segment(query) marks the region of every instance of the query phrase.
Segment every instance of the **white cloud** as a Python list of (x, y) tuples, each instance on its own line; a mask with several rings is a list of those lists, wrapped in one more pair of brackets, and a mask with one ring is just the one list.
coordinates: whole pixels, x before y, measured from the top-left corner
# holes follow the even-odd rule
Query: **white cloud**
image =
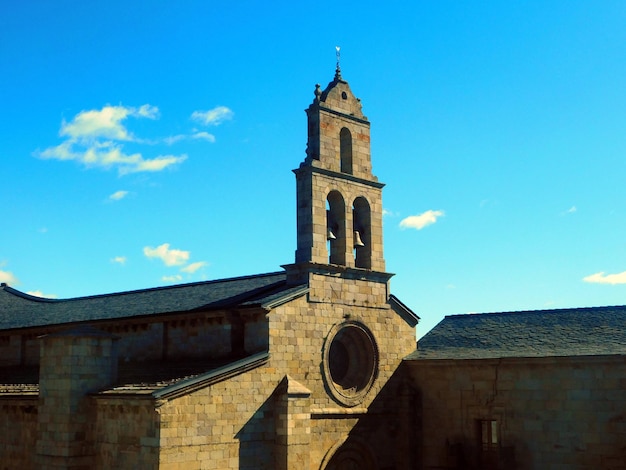
[(180, 270), (182, 272), (189, 273), (187, 274), (192, 274), (196, 272), (199, 269), (207, 265), (207, 263), (203, 261), (199, 261), (201, 262), (196, 262), (192, 263), (185, 267)]
[(41, 152), (37, 153), (39, 157), (44, 158), (48, 158), (60, 160), (80, 160), (81, 154), (73, 151), (72, 146), (74, 141), (68, 140), (55, 147), (50, 147)]
[(190, 134), (179, 134), (167, 137), (162, 140), (168, 145), (172, 145), (180, 141), (185, 140), (205, 140), (209, 142), (214, 143), (216, 139), (214, 135), (204, 131), (194, 131)]
[(420, 230), (428, 226), (437, 222), (437, 219), (444, 216), (444, 212), (440, 210), (429, 210), (421, 214), (410, 216), (402, 220), (399, 224), (401, 228), (413, 228), (417, 230)]
[(584, 277), (583, 282), (615, 285), (618, 284), (626, 284), (626, 271), (616, 274), (605, 274), (605, 272), (600, 272)]
[(138, 109), (136, 114), (139, 116), (144, 117), (151, 119), (157, 119), (159, 116), (159, 111), (158, 107), (147, 104), (143, 105)]
[(106, 169), (117, 168), (120, 175), (139, 172), (152, 172), (164, 170), (166, 168), (183, 162), (188, 157), (185, 155), (175, 156), (171, 155), (159, 156), (152, 159), (144, 159), (141, 154), (137, 153), (130, 155), (124, 153), (121, 146), (112, 142), (95, 142), (87, 147), (83, 147), (82, 151), (78, 152), (74, 151), (71, 147), (72, 143), (68, 141), (63, 143), (56, 147), (51, 147), (39, 153), (40, 158), (66, 160), (76, 160), (88, 167), (98, 167)]
[(177, 275), (164, 276), (160, 279), (165, 282), (171, 282), (173, 283), (182, 281), (182, 276), (177, 274)]
[(155, 248), (149, 247), (144, 247), (143, 251), (145, 256), (149, 258), (158, 258), (162, 260), (166, 266), (177, 266), (185, 264), (188, 260), (191, 252), (175, 249), (170, 249), (169, 243), (165, 243)]
[(60, 136), (67, 138), (60, 144), (35, 153), (39, 158), (77, 161), (88, 167), (101, 168), (105, 169), (116, 168), (121, 175), (140, 172), (155, 172), (183, 162), (188, 157), (184, 155), (161, 155), (154, 158), (146, 158), (140, 153), (127, 154), (123, 147), (123, 143), (131, 142), (140, 143), (147, 142), (136, 138), (125, 127), (124, 122), (128, 117), (156, 119), (159, 113), (158, 108), (148, 104), (138, 108), (119, 106), (106, 106), (99, 110), (83, 111), (76, 115), (71, 122), (62, 122)]
[(0, 283), (5, 283), (10, 285), (14, 285), (19, 284), (19, 280), (11, 273), (12, 272), (0, 270)]
[(204, 125), (211, 126), (215, 126), (219, 125), (226, 120), (230, 120), (234, 115), (233, 111), (227, 107), (223, 106), (219, 106), (207, 111), (194, 111), (191, 116), (192, 120), (199, 122)]
[(212, 134), (203, 131), (201, 132), (197, 132), (191, 135), (191, 138), (197, 140), (206, 140), (210, 142), (215, 142), (215, 136)]
[(27, 291), (26, 293), (29, 295), (42, 298), (45, 298), (54, 299), (59, 297), (55, 294), (45, 294), (41, 291), (40, 290), (37, 290), (33, 291)]
[(115, 263), (123, 265), (126, 263), (127, 259), (126, 257), (122, 256), (117, 256), (111, 259), (112, 264), (113, 263)]
[(109, 200), (116, 200), (114, 201), (120, 200), (124, 198), (129, 194), (128, 191), (123, 190), (119, 190), (109, 196)]
[(181, 163), (188, 158), (185, 154), (179, 156), (169, 155), (163, 156), (159, 156), (153, 159), (145, 160), (141, 158), (136, 161), (131, 165), (124, 166), (119, 169), (120, 174), (125, 174), (141, 172), (156, 172), (161, 171), (168, 167)]
[(68, 123), (63, 121), (60, 132), (60, 136), (67, 136), (73, 139), (87, 139), (102, 138), (126, 141), (133, 140), (133, 137), (128, 131), (122, 123), (128, 116), (155, 119), (158, 115), (158, 108), (147, 104), (138, 108), (119, 106), (105, 106), (100, 110), (96, 110), (82, 111), (76, 115), (72, 121)]

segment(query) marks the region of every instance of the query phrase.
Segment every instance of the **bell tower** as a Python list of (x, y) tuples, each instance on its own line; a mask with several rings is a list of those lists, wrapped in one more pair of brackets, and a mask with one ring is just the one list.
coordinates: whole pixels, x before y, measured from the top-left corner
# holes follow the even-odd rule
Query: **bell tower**
[(312, 281), (311, 274), (331, 275), (335, 277), (358, 279), (386, 283), (392, 274), (386, 274), (383, 252), (382, 213), (382, 185), (372, 173), (370, 146), (370, 123), (363, 113), (360, 100), (354, 96), (347, 81), (342, 78), (338, 60), (334, 78), (323, 91), (316, 84), (313, 101), (307, 109), (308, 135), (306, 158), (295, 171), (297, 185), (297, 247), (294, 264), (285, 266), (290, 280), (294, 282)]

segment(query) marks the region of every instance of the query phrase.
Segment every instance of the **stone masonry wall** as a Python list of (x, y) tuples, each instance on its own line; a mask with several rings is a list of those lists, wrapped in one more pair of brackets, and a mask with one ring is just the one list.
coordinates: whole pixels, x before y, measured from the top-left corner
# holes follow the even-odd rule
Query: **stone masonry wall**
[(115, 339), (110, 335), (91, 328), (82, 328), (56, 335), (52, 335), (42, 338), (41, 347), (41, 361), (37, 435), (36, 448), (39, 468), (63, 468), (72, 466), (83, 468), (89, 468), (93, 455), (93, 430), (94, 420), (92, 403), (87, 395), (115, 382), (117, 370), (117, 359)]
[(96, 400), (95, 450), (95, 470), (124, 469), (130, 469), (155, 470), (159, 468), (158, 458), (159, 454), (159, 414), (154, 408), (154, 401), (148, 398), (142, 399), (128, 397), (116, 398), (98, 397)]
[(0, 367), (5, 366), (12, 366), (20, 364), (21, 357), (21, 336), (16, 334), (10, 335), (7, 334), (0, 336)]
[(28, 398), (24, 397), (14, 398), (3, 396), (0, 400), (0, 470), (19, 469), (27, 470), (34, 468), (34, 455), (32, 451), (35, 447), (37, 431), (37, 396)]
[[(209, 314), (196, 314), (155, 322), (148, 322), (140, 320), (122, 320), (111, 323), (104, 321), (95, 327), (112, 334), (118, 338), (117, 347), (120, 360), (129, 361), (159, 360), (163, 358), (194, 357), (222, 357), (231, 353), (230, 325), (225, 312), (213, 312)], [(69, 329), (68, 324), (59, 326), (35, 328), (16, 333), (0, 335), (0, 367), (23, 365), (38, 365), (40, 357), (40, 336), (57, 333)], [(264, 319), (255, 318), (249, 329), (254, 332), (247, 336), (253, 351), (267, 344), (266, 336), (260, 339), (255, 333), (263, 329)]]
[[(407, 325), (391, 308), (366, 308), (324, 302), (308, 303), (302, 299), (291, 303), (282, 311), (270, 313), (270, 351), (272, 355), (272, 365), (280, 370), (287, 370), (292, 378), (311, 390), (311, 430), (312, 434), (310, 456), (311, 468), (319, 468), (319, 464), (332, 447), (346, 438), (364, 416), (400, 363), (403, 357), (415, 349), (415, 329)], [(330, 394), (323, 371), (322, 351), (329, 334), (334, 327), (348, 320), (362, 322), (370, 329), (375, 339), (379, 355), (377, 377), (372, 387), (360, 404), (350, 407), (337, 403)], [(390, 407), (396, 406), (393, 402), (389, 402)], [(377, 295), (374, 288), (372, 295)], [(370, 298), (371, 304), (376, 303)]]
[(388, 288), (387, 283), (375, 282), (359, 279), (340, 279), (339, 276), (320, 275), (312, 274), (312, 279), (309, 297), (312, 302), (318, 302), (324, 304), (331, 304), (334, 306), (340, 306), (341, 309), (350, 308), (355, 305), (363, 305), (387, 309)]
[(558, 358), (446, 361), (409, 361), (411, 376), (422, 397), (421, 404), (423, 416), (421, 443), (415, 450), (423, 456), (423, 468), (478, 468), (480, 460), (480, 428), (477, 424), (482, 420), (496, 420), (498, 430), (497, 459), (492, 468), (520, 469), (587, 469), (626, 470), (626, 360), (622, 357), (598, 357)]
[(277, 370), (270, 366), (253, 370), (185, 396), (167, 402), (159, 408), (161, 422), (159, 463), (162, 470), (181, 470), (237, 468), (243, 470), (269, 470), (274, 468), (274, 407), (270, 397), (282, 378)]
[[(277, 449), (277, 422), (286, 422), (282, 418), (277, 420), (276, 390), (287, 375), (312, 393), (305, 399), (309, 406), (308, 411), (298, 402), (296, 415), (290, 418), (298, 428), (298, 419), (310, 416), (312, 425), (299, 428), (310, 433), (309, 468), (317, 469), (330, 449), (345, 440), (367, 414), (368, 409), (401, 362), (402, 358), (415, 348), (414, 330), (389, 308), (356, 308), (323, 303), (308, 304), (306, 297), (302, 297), (269, 312), (270, 346), (270, 359), (266, 365), (165, 403), (159, 409), (161, 426), (159, 463), (161, 469), (219, 469), (228, 468), (251, 469), (274, 469), (278, 458), (282, 455)], [(326, 390), (322, 370), (322, 352), (325, 340), (334, 325), (345, 320), (344, 315), (349, 315), (351, 319), (361, 321), (371, 329), (378, 347), (379, 355), (378, 375), (370, 391), (360, 405), (348, 408), (334, 401)], [(390, 400), (388, 413), (393, 413), (394, 402)], [(287, 440), (299, 446), (303, 443)], [(383, 447), (387, 444), (382, 441), (378, 444)], [(378, 409), (378, 414), (386, 410)]]

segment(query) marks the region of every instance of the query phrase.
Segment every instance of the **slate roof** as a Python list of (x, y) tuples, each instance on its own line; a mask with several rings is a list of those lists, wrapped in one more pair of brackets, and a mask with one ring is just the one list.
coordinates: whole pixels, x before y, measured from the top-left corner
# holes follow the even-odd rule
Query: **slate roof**
[(266, 308), (271, 308), (306, 292), (306, 285), (291, 286), (286, 284), (286, 274), (281, 272), (185, 284), (94, 296), (65, 299), (47, 299), (36, 297), (23, 293), (4, 284), (0, 288), (0, 330), (39, 327), (43, 326), (149, 316), (174, 313), (260, 306)]
[(540, 357), (606, 355), (626, 355), (626, 306), (610, 307), (578, 308), (568, 309), (456, 315), (447, 316), (418, 342), (418, 349), (405, 359), (409, 360), (440, 359), (478, 359), (512, 357)]

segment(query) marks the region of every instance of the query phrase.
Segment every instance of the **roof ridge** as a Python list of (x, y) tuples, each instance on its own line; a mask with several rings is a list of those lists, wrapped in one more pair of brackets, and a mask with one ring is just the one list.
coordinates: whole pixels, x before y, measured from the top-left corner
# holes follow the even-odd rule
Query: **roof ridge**
[(553, 309), (521, 310), (501, 311), (490, 312), (472, 313), (454, 314), (446, 315), (445, 318), (474, 317), (496, 315), (508, 315), (531, 314), (563, 313), (571, 312), (586, 311), (611, 310), (614, 309), (626, 309), (626, 305), (610, 305), (606, 306), (573, 307), (568, 307)]
[(18, 290), (10, 286), (3, 282), (0, 286), (0, 290), (3, 290), (12, 295), (29, 300), (37, 302), (49, 303), (53, 303), (61, 301), (61, 299), (52, 298), (35, 296)]
[(256, 278), (286, 275), (284, 271), (275, 271), (277, 272), (264, 273), (226, 278), (192, 282), (165, 286), (161, 286), (109, 293), (97, 294), (59, 299), (53, 299), (34, 296), (20, 291), (5, 284), (2, 285), (1, 288), (14, 295), (25, 299), (40, 302), (46, 302), (53, 303), (77, 301), (89, 299), (102, 298), (117, 296), (130, 295), (145, 292), (151, 292), (165, 290), (170, 290), (198, 285), (205, 285), (239, 281)]

